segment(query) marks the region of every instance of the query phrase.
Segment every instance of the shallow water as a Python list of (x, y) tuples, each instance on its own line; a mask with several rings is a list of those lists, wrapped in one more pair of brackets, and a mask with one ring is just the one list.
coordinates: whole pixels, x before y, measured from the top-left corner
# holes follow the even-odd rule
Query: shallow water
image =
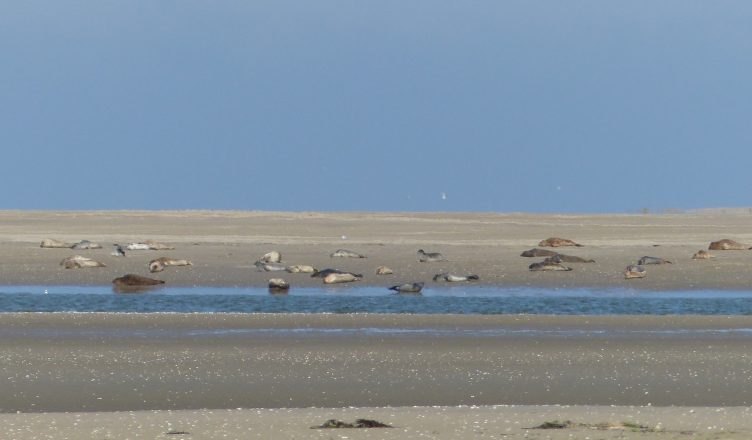
[(349, 286), (318, 288), (299, 288), (291, 290), (289, 294), (271, 295), (266, 288), (164, 287), (137, 294), (116, 293), (108, 286), (0, 286), (0, 312), (168, 312), (191, 313), (232, 312), (245, 313), (400, 313), (423, 314), (532, 314), (599, 315), (623, 314), (638, 315), (748, 315), (752, 314), (752, 291), (644, 291), (629, 289), (574, 289), (506, 288), (467, 286), (426, 288), (421, 295), (396, 295), (382, 287)]

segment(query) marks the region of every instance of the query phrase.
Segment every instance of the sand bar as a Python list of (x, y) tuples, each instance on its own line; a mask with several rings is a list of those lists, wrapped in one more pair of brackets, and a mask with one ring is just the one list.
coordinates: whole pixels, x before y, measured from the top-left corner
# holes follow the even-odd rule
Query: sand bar
[[(29, 284), (108, 285), (113, 278), (129, 272), (148, 275), (147, 262), (159, 256), (191, 259), (195, 266), (169, 269), (157, 276), (171, 285), (264, 286), (272, 274), (258, 271), (252, 263), (269, 250), (279, 250), (286, 264), (308, 264), (318, 268), (334, 267), (365, 274), (362, 284), (385, 286), (404, 281), (429, 281), (438, 272), (475, 273), (481, 277), (479, 284), (507, 286), (600, 287), (634, 287), (648, 289), (748, 289), (752, 284), (752, 251), (717, 251), (715, 259), (700, 261), (690, 259), (695, 251), (707, 248), (709, 241), (728, 238), (752, 245), (751, 215), (746, 210), (657, 215), (548, 215), (473, 213), (309, 213), (189, 211), (185, 212), (48, 212), (0, 211), (0, 276), (4, 284)], [(540, 259), (523, 258), (518, 255), (550, 236), (566, 237), (585, 245), (581, 248), (558, 248), (565, 253), (595, 259), (595, 264), (574, 264), (571, 272), (541, 273), (528, 271), (529, 264)], [(37, 244), (46, 237), (73, 242), (86, 239), (104, 244), (104, 250), (75, 251), (108, 264), (104, 269), (64, 270), (58, 263), (73, 251), (65, 249), (40, 249)], [(125, 258), (110, 257), (111, 243), (125, 243), (148, 239), (159, 240), (176, 246), (174, 251), (133, 251)], [(650, 266), (647, 279), (623, 280), (622, 269), (646, 255), (673, 260), (673, 265)], [(419, 263), (415, 253), (420, 248), (445, 254), (447, 262)], [(321, 281), (304, 274), (284, 274), (293, 287), (319, 285)], [(367, 259), (335, 259), (328, 256), (339, 247), (366, 254)], [(373, 273), (380, 264), (393, 268), (395, 275), (377, 276)]]

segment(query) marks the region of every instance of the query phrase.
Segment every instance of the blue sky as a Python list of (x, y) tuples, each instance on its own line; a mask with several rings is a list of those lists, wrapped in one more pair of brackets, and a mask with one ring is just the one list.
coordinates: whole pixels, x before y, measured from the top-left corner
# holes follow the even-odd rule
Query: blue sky
[(0, 2), (0, 140), (3, 150), (0, 209), (171, 209), (626, 212), (648, 209), (751, 206), (752, 139), (752, 3), (744, 1), (489, 1), (485, 2), (377, 1), (42, 1)]

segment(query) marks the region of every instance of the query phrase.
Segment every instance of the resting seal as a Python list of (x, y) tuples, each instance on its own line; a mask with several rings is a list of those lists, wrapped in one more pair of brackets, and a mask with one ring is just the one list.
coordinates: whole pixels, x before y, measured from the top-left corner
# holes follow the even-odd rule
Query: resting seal
[(642, 256), (644, 257), (640, 258), (637, 264), (640, 265), (651, 265), (656, 264), (654, 265), (665, 264), (674, 264), (670, 261), (662, 258), (646, 256)]
[(422, 249), (417, 250), (417, 255), (420, 262), (433, 262), (448, 261), (441, 253), (437, 252), (426, 252)]
[(82, 268), (97, 267), (106, 267), (105, 264), (89, 258), (78, 255), (74, 255), (66, 258), (62, 260), (60, 264), (66, 269)]
[(366, 258), (366, 256), (362, 254), (348, 250), (344, 249), (339, 249), (334, 252), (335, 253), (330, 254), (330, 257), (335, 258)]
[(97, 249), (101, 249), (102, 247), (100, 244), (86, 240), (81, 240), (80, 242), (76, 243), (71, 246), (72, 249), (80, 250)]
[(281, 253), (277, 251), (272, 251), (263, 255), (258, 261), (260, 261), (266, 263), (280, 263), (281, 261)]
[(261, 261), (257, 261), (253, 264), (261, 271), (283, 271), (287, 269), (287, 266), (279, 263), (265, 263)]
[(150, 240), (146, 240), (142, 242), (129, 243), (126, 247), (126, 249), (131, 250), (174, 250), (174, 247), (166, 244)]
[(433, 281), (459, 282), (470, 281), (475, 281), (480, 280), (478, 276), (473, 274), (467, 275), (457, 275), (446, 273), (440, 273), (433, 276)]
[(640, 278), (644, 278), (646, 275), (646, 270), (643, 266), (639, 265), (630, 265), (625, 269), (624, 273), (625, 279)]
[(149, 269), (151, 273), (161, 272), (168, 266), (185, 266), (192, 265), (191, 261), (183, 259), (174, 259), (166, 257), (161, 257), (151, 261), (148, 265)]
[(330, 273), (324, 277), (323, 282), (325, 284), (331, 284), (352, 282), (361, 280), (362, 276), (357, 276), (357, 274), (347, 273)]
[(420, 293), (424, 285), (424, 282), (416, 282), (412, 283), (407, 283), (400, 285), (396, 285), (388, 288), (389, 290), (393, 290), (401, 294), (416, 294)]
[(715, 257), (714, 255), (704, 250), (699, 250), (699, 251), (695, 253), (692, 257), (692, 259), (697, 259), (695, 260), (702, 259), (710, 259)]
[(329, 275), (332, 274), (351, 274), (357, 277), (362, 277), (362, 274), (357, 274), (337, 269), (327, 268), (328, 269), (323, 269), (319, 271), (314, 271), (314, 272), (311, 276), (311, 277), (315, 277), (324, 278)]
[(268, 281), (268, 288), (271, 293), (286, 293), (289, 291), (290, 287), (289, 283), (284, 280), (285, 279), (279, 278), (273, 278)]
[(556, 255), (558, 254), (554, 251), (542, 249), (535, 248), (522, 252), (521, 257), (547, 257)]
[(378, 275), (388, 275), (393, 274), (393, 270), (385, 266), (379, 266), (378, 268), (377, 266), (376, 273)]
[(113, 244), (114, 248), (113, 252), (110, 255), (118, 257), (125, 257), (125, 252), (123, 248), (118, 244)]
[(133, 274), (128, 274), (114, 279), (112, 282), (115, 286), (126, 287), (134, 287), (151, 286), (163, 284), (165, 283), (165, 281), (154, 279)]
[(309, 265), (291, 265), (293, 266), (288, 266), (286, 267), (286, 271), (290, 273), (315, 273), (316, 269)]
[(576, 243), (572, 240), (555, 237), (550, 238), (546, 239), (539, 242), (538, 246), (545, 247), (556, 247), (571, 246), (582, 247), (583, 245)]
[(560, 263), (564, 262), (571, 263), (595, 263), (595, 260), (591, 259), (586, 259), (578, 256), (574, 256), (562, 254), (556, 254), (548, 258), (544, 261), (548, 261), (556, 263)]
[(711, 242), (708, 248), (710, 250), (746, 250), (751, 248), (748, 246), (730, 239), (722, 239), (722, 240)]
[(42, 248), (70, 248), (74, 245), (73, 244), (54, 239), (43, 239), (40, 244), (41, 249)]
[(529, 264), (529, 271), (572, 271), (573, 269), (556, 262), (546, 259), (545, 261)]

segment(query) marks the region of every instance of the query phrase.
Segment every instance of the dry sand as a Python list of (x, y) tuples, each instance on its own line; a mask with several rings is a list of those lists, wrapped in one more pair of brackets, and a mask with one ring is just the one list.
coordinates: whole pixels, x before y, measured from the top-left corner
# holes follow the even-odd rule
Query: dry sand
[[(286, 264), (308, 264), (318, 268), (334, 267), (365, 274), (362, 284), (389, 285), (404, 281), (429, 281), (438, 272), (474, 273), (480, 276), (479, 284), (513, 286), (601, 287), (608, 286), (654, 289), (746, 289), (752, 285), (752, 251), (717, 251), (713, 260), (691, 260), (692, 254), (717, 239), (728, 238), (752, 245), (752, 215), (745, 211), (660, 215), (542, 215), (482, 213), (478, 214), (208, 212), (5, 212), (0, 212), (0, 276), (4, 284), (33, 284), (108, 285), (113, 278), (129, 272), (148, 275), (147, 262), (159, 256), (191, 259), (195, 266), (171, 268), (156, 276), (171, 285), (264, 286), (272, 274), (258, 271), (252, 263), (269, 250), (279, 250)], [(569, 238), (585, 245), (581, 248), (558, 248), (561, 252), (596, 259), (596, 264), (571, 264), (573, 272), (542, 273), (528, 271), (528, 264), (541, 259), (518, 257), (521, 252), (552, 236)], [(125, 258), (110, 257), (111, 244), (154, 239), (175, 245), (175, 251), (133, 251)], [(646, 279), (623, 280), (623, 269), (645, 255), (670, 259), (674, 265), (649, 266)], [(38, 248), (39, 242), (46, 237), (73, 242), (86, 239), (102, 243), (106, 249), (85, 251)], [(107, 263), (107, 268), (67, 270), (59, 266), (59, 261), (75, 252)], [(416, 250), (441, 251), (449, 262), (418, 263)], [(293, 287), (320, 284), (320, 280), (301, 274), (283, 274)], [(328, 255), (340, 247), (366, 254), (366, 259), (334, 259)], [(394, 269), (395, 275), (375, 276), (375, 269), (382, 264)]]
[[(719, 438), (752, 438), (752, 423), (747, 405), (752, 404), (752, 342), (744, 329), (752, 328), (752, 317), (628, 317), (296, 315), (221, 315), (0, 314), (0, 439), (231, 438)], [(280, 250), (286, 263), (342, 268), (365, 273), (364, 284), (388, 285), (398, 281), (427, 281), (439, 271), (479, 274), (481, 284), (507, 286), (634, 287), (653, 289), (748, 289), (752, 282), (752, 251), (716, 251), (716, 260), (692, 261), (690, 256), (713, 240), (728, 238), (752, 244), (751, 214), (743, 211), (728, 213), (714, 211), (689, 214), (576, 216), (505, 214), (277, 213), (239, 212), (98, 212), (92, 213), (0, 212), (0, 276), (4, 284), (108, 285), (114, 277), (130, 272), (147, 275), (146, 262), (159, 256), (192, 259), (195, 266), (169, 269), (158, 276), (170, 285), (264, 286), (271, 274), (258, 272), (252, 264), (264, 252)], [(566, 273), (531, 273), (519, 253), (552, 236), (569, 238), (586, 245), (560, 251), (597, 260), (596, 264), (572, 264), (576, 270)], [(330, 417), (350, 421), (364, 416), (395, 425), (393, 429), (310, 430)], [(163, 252), (133, 251), (125, 258), (109, 257), (110, 245), (146, 239), (170, 242), (177, 249)], [(673, 260), (675, 264), (650, 268), (647, 279), (625, 281), (620, 272), (644, 254)], [(101, 250), (39, 249), (42, 238), (97, 241), (106, 246)], [(58, 262), (75, 252), (107, 263), (100, 269), (64, 270)], [(341, 332), (343, 328), (457, 329), (457, 334)], [(445, 253), (449, 263), (419, 263), (414, 253), (418, 248)], [(556, 431), (523, 429), (548, 421), (568, 419), (580, 425)], [(624, 422), (643, 424), (657, 432), (622, 429), (599, 430), (590, 425)], [(363, 260), (339, 260), (327, 256), (339, 247), (368, 254)], [(320, 283), (302, 274), (284, 274), (294, 287)], [(379, 277), (372, 273), (381, 264), (394, 268), (395, 275)], [(463, 330), (508, 330), (491, 338)], [(334, 333), (297, 329), (341, 329)], [(717, 330), (685, 334), (674, 330)], [(572, 330), (567, 338), (556, 335), (560, 330)]]

